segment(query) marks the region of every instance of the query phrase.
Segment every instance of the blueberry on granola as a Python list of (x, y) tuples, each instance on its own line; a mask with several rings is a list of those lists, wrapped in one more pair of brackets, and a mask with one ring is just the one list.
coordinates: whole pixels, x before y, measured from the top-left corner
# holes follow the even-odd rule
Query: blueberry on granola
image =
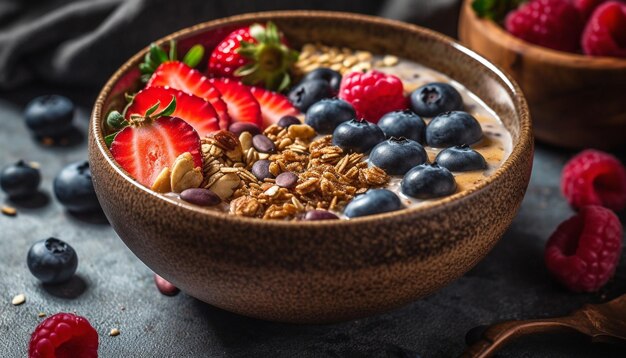
[(417, 165), (425, 163), (428, 158), (426, 151), (418, 142), (404, 138), (398, 138), (392, 137), (392, 138), (380, 143), (373, 148), (370, 154), (369, 159), (370, 164), (378, 167), (384, 170), (388, 175), (403, 175), (412, 168)]
[(339, 125), (333, 133), (332, 143), (347, 152), (367, 153), (375, 146), (379, 143), (385, 140), (384, 132), (375, 124), (364, 120), (350, 120)]
[(342, 123), (356, 118), (356, 113), (352, 105), (345, 101), (336, 98), (334, 99), (324, 99), (312, 105), (306, 112), (306, 124), (314, 128), (317, 133), (324, 134), (329, 134), (333, 132), (337, 126)]
[(320, 79), (313, 79), (307, 81), (303, 80), (292, 88), (289, 92), (288, 97), (290, 102), (298, 109), (303, 112), (307, 111), (311, 105), (325, 98), (329, 98), (333, 96), (333, 92), (328, 81)]

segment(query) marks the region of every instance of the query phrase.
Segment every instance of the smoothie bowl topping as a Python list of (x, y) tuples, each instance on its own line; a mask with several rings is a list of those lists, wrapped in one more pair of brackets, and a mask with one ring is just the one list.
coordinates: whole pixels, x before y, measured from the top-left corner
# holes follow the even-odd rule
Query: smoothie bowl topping
[(170, 42), (168, 50), (152, 44), (139, 68), (145, 86), (136, 93), (127, 95), (127, 106), (122, 110), (107, 113), (105, 140), (115, 161), (139, 183), (157, 192), (189, 203), (240, 216), (274, 220), (324, 220), (356, 217), (398, 210), (441, 198), (473, 187), (491, 175), (506, 159), (512, 148), (511, 136), (495, 113), (465, 87), (442, 74), (417, 63), (390, 55), (379, 55), (357, 49), (331, 47), (316, 43), (305, 44), (298, 52), (289, 47), (288, 39), (271, 22), (243, 27), (227, 35), (210, 54), (206, 73), (195, 69), (204, 56), (203, 46), (196, 45), (179, 61), (175, 42)]

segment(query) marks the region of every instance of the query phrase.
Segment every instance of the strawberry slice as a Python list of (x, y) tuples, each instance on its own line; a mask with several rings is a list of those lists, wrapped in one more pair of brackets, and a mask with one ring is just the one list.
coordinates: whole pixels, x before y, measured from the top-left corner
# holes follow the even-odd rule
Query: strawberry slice
[(249, 87), (236, 80), (227, 78), (211, 78), (209, 81), (218, 89), (222, 96), (222, 98), (227, 104), (232, 121), (237, 122), (249, 122), (261, 127), (263, 122), (260, 105), (250, 91)]
[(267, 90), (260, 87), (250, 87), (250, 91), (260, 105), (263, 119), (263, 128), (276, 123), (284, 116), (288, 115), (295, 116), (299, 115), (300, 113), (289, 101), (287, 97), (279, 93)]
[(160, 105), (157, 111), (161, 111), (170, 103), (172, 96), (176, 97), (177, 104), (172, 116), (179, 117), (191, 125), (198, 133), (202, 137), (206, 136), (212, 133), (220, 130), (217, 115), (214, 109), (210, 103), (201, 98), (175, 89), (162, 87), (150, 87), (144, 89), (136, 94), (131, 104), (126, 111), (125, 118), (129, 119), (132, 114), (137, 114), (142, 115), (151, 107), (156, 103), (160, 101)]
[(137, 126), (128, 126), (118, 133), (112, 143), (110, 150), (117, 163), (141, 184), (151, 188), (157, 177), (165, 167), (171, 167), (177, 157), (188, 151), (193, 157), (195, 166), (202, 167), (202, 163), (200, 137), (193, 127), (178, 117), (163, 116), (148, 123), (143, 123)]
[(230, 117), (227, 110), (227, 105), (222, 99), (220, 93), (209, 81), (202, 73), (194, 69), (179, 61), (168, 61), (159, 65), (147, 83), (145, 87), (168, 87), (182, 91), (202, 98), (209, 102), (213, 106), (219, 117), (220, 129), (227, 129), (230, 123)]

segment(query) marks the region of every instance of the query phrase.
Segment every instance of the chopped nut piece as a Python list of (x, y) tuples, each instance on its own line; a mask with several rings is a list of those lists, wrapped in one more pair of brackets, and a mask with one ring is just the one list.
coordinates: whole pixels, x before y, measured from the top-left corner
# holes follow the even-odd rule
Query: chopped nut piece
[(399, 62), (399, 58), (395, 56), (391, 55), (385, 55), (382, 61), (384, 65), (389, 67), (394, 66)]
[(39, 318), (42, 318), (47, 316), (47, 314), (43, 312), (39, 312), (38, 315)]
[(187, 152), (180, 155), (174, 162), (171, 172), (171, 187), (173, 192), (179, 193), (186, 189), (199, 187), (203, 180), (203, 175), (201, 170), (198, 166), (194, 168), (194, 163), (193, 158), (189, 152)]
[(110, 330), (109, 335), (110, 336), (114, 337), (120, 335), (120, 333), (121, 333), (119, 329), (115, 328), (114, 328)]
[(239, 137), (239, 140), (241, 144), (241, 148), (243, 152), (245, 152), (252, 147), (252, 141), (253, 135), (249, 132), (242, 132)]
[(26, 299), (26, 298), (25, 294), (19, 294), (15, 296), (14, 296), (11, 302), (13, 304), (11, 305), (17, 306), (22, 304), (25, 303)]
[(293, 138), (309, 139), (315, 136), (315, 131), (311, 126), (304, 124), (300, 124), (298, 125), (293, 125), (289, 126), (288, 131), (289, 136)]
[(17, 215), (17, 211), (15, 208), (8, 206), (3, 206), (1, 209), (2, 214), (6, 215), (7, 216), (15, 216)]
[(161, 193), (167, 193), (172, 191), (171, 184), (171, 172), (169, 168), (165, 167), (157, 177), (151, 188), (154, 191)]
[(222, 200), (226, 200), (232, 196), (235, 189), (241, 185), (241, 179), (237, 174), (233, 173), (227, 173), (218, 179), (215, 183), (211, 185), (209, 189), (219, 196)]

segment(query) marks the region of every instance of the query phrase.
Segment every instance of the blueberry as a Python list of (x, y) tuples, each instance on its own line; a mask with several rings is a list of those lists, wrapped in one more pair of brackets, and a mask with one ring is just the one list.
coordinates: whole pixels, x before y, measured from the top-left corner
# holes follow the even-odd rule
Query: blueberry
[(431, 120), (426, 129), (426, 141), (431, 147), (442, 148), (463, 145), (470, 145), (481, 140), (482, 136), (482, 129), (478, 121), (472, 116), (466, 112), (460, 111), (442, 113)]
[(419, 115), (425, 117), (433, 117), (441, 113), (450, 111), (461, 110), (463, 109), (463, 101), (459, 92), (451, 85), (444, 83), (431, 83), (414, 90), (410, 95), (410, 105), (413, 111)]
[(292, 88), (289, 93), (288, 96), (289, 101), (297, 108), (301, 111), (304, 112), (308, 110), (310, 106), (324, 98), (329, 98), (333, 96), (333, 92), (328, 82), (321, 79), (312, 79), (307, 81), (303, 80)]
[(441, 151), (437, 156), (435, 160), (440, 167), (444, 167), (453, 172), (461, 172), (468, 171), (483, 170), (487, 168), (487, 164), (485, 158), (478, 152), (466, 145), (458, 146), (448, 148)]
[(428, 158), (425, 149), (417, 142), (409, 139), (392, 137), (392, 138), (382, 142), (375, 146), (370, 153), (369, 160), (370, 164), (378, 167), (384, 170), (388, 175), (403, 175), (412, 168), (417, 165), (425, 163)]
[(420, 143), (424, 143), (424, 134), (426, 127), (426, 125), (422, 118), (410, 110), (406, 110), (402, 111), (396, 111), (385, 114), (379, 121), (378, 125), (384, 132), (387, 138), (396, 137), (404, 137)]
[(68, 244), (56, 238), (50, 238), (36, 242), (32, 245), (27, 256), (27, 264), (30, 271), (34, 276), (42, 282), (48, 284), (58, 284), (68, 281), (74, 274), (77, 268), (78, 260), (75, 250)]
[(446, 196), (452, 194), (456, 191), (456, 182), (453, 175), (448, 169), (441, 167), (436, 164), (433, 165), (423, 164), (415, 167), (408, 171), (401, 182), (401, 189), (402, 193), (410, 197), (421, 199), (428, 199)]
[(367, 153), (375, 146), (379, 143), (385, 140), (384, 132), (375, 124), (362, 120), (356, 120), (352, 119), (339, 125), (334, 131), (332, 137), (332, 141), (333, 145), (341, 147), (344, 151), (349, 152)]
[(24, 114), (26, 125), (36, 136), (44, 136), (55, 137), (67, 133), (72, 127), (72, 123), (75, 107), (71, 100), (63, 96), (55, 95), (49, 95), (36, 98), (30, 101), (26, 107)]
[(301, 124), (302, 122), (297, 117), (289, 115), (288, 115), (281, 117), (277, 124), (279, 126), (283, 128), (287, 128), (291, 126), (292, 125)]
[(68, 165), (61, 170), (54, 180), (53, 187), (55, 195), (59, 202), (66, 207), (67, 210), (74, 212), (90, 212), (99, 210), (100, 206), (93, 185), (88, 161), (80, 161)]
[(376, 214), (398, 210), (402, 208), (402, 205), (400, 200), (396, 194), (386, 189), (370, 189), (365, 193), (356, 197), (351, 201), (347, 205), (344, 212), (345, 215), (350, 218)]
[(306, 112), (306, 124), (314, 128), (317, 133), (324, 134), (331, 134), (339, 124), (350, 120), (356, 118), (356, 113), (352, 105), (347, 102), (340, 99), (324, 99), (312, 105)]
[(306, 212), (304, 216), (303, 220), (308, 221), (334, 220), (340, 219), (337, 216), (331, 212), (324, 210), (311, 210)]
[(338, 93), (340, 86), (342, 78), (341, 74), (338, 72), (328, 68), (321, 67), (312, 71), (305, 75), (302, 81), (306, 81), (320, 79), (328, 82), (334, 94)]
[(0, 174), (0, 186), (7, 194), (10, 198), (17, 198), (30, 196), (36, 193), (41, 180), (40, 170), (21, 160), (16, 163), (5, 167)]

